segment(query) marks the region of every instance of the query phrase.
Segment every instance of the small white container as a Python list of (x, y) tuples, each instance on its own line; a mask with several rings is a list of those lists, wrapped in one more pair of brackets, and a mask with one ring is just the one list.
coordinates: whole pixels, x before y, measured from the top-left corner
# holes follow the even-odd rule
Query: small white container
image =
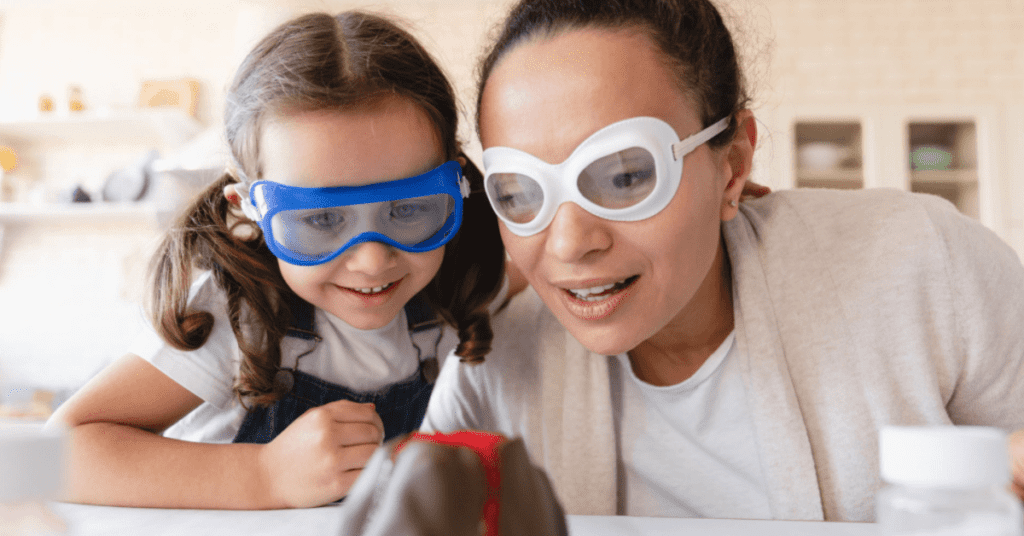
[(889, 485), (879, 493), (876, 502), (876, 515), (881, 535), (955, 536), (1021, 536), (1024, 532), (1024, 514), (1019, 499), (1008, 490), (1010, 476), (1006, 433), (996, 428), (963, 426), (907, 427), (886, 426), (880, 431), (880, 461), (881, 477)]
[(64, 534), (67, 526), (48, 508), (46, 501), (55, 499), (59, 491), (63, 472), (65, 433), (60, 426), (47, 426), (42, 423), (11, 420), (0, 420), (0, 536), (47, 535)]

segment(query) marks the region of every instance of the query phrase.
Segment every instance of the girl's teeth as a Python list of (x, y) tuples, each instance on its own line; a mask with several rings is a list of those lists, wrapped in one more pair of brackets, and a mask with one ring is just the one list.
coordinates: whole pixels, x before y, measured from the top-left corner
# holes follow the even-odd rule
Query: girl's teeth
[(389, 283), (389, 284), (382, 286), (370, 288), (354, 288), (355, 291), (366, 294), (371, 294), (380, 292), (385, 289), (393, 285), (393, 283)]

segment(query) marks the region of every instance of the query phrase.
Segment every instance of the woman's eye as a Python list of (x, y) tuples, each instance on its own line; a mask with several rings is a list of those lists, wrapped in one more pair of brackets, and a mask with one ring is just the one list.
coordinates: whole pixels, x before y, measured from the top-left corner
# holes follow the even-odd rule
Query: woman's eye
[(512, 209), (516, 208), (519, 204), (523, 202), (523, 195), (519, 194), (506, 194), (498, 196), (498, 203), (503, 207), (507, 208)]
[(344, 218), (342, 215), (335, 212), (322, 212), (310, 215), (303, 218), (303, 222), (309, 226), (319, 230), (329, 230), (338, 227), (344, 223)]
[(622, 189), (633, 189), (649, 181), (653, 175), (653, 169), (641, 169), (639, 170), (619, 173), (613, 176), (612, 183), (614, 187)]

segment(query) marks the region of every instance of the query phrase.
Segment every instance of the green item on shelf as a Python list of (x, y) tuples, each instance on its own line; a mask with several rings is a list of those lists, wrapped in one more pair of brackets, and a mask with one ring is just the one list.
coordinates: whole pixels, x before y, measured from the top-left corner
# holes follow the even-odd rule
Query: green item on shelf
[(945, 170), (949, 169), (952, 163), (953, 156), (951, 152), (943, 148), (935, 146), (919, 146), (912, 151), (910, 157), (910, 162), (913, 169), (918, 170)]

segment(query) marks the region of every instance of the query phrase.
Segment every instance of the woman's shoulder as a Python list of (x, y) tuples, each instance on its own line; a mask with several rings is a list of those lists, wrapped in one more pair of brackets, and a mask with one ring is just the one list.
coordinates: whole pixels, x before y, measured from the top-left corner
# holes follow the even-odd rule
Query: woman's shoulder
[(783, 190), (743, 204), (743, 220), (748, 222), (762, 241), (778, 237), (788, 240), (801, 239), (813, 240), (821, 247), (856, 248), (861, 245), (875, 244), (912, 245), (924, 242), (950, 242), (951, 238), (963, 235), (981, 235), (992, 234), (977, 221), (962, 214), (948, 201), (937, 196), (886, 188), (857, 190), (803, 189)]

